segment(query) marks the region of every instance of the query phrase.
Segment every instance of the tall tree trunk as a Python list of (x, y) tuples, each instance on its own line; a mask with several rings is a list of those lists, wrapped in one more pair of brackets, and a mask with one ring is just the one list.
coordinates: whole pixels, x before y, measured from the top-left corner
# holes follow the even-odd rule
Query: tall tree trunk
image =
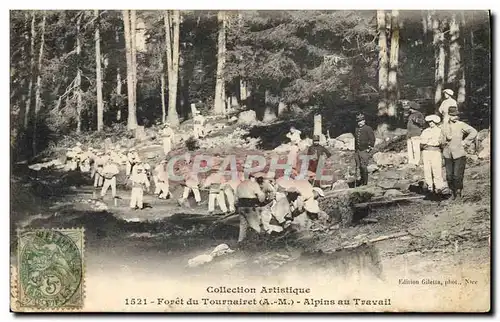
[(44, 44), (45, 38), (44, 38), (46, 18), (46, 14), (44, 12), (43, 15), (41, 29), (41, 34), (39, 54), (38, 60), (37, 73), (37, 78), (35, 100), (35, 105), (33, 125), (33, 141), (32, 143), (33, 151), (34, 158), (37, 154), (37, 128), (38, 116), (41, 106), (41, 79), (42, 67), (44, 48)]
[[(122, 93), (122, 85), (121, 72), (120, 67), (117, 67), (117, 69), (116, 74), (117, 74), (116, 78), (117, 82), (116, 87), (116, 95), (117, 93), (116, 100), (116, 108), (117, 112), (116, 119), (119, 123), (121, 121), (122, 103), (121, 97)], [(120, 43), (120, 39), (118, 31), (116, 29), (115, 38), (117, 45), (121, 44)]]
[(435, 49), (435, 86), (436, 90), (435, 95), (435, 103), (437, 104), (441, 100), (444, 83), (445, 73), (445, 61), (446, 57), (444, 45), (444, 28), (445, 22), (436, 15), (433, 19), (433, 26), (434, 38), (433, 42)]
[(179, 122), (178, 114), (176, 108), (177, 104), (177, 92), (179, 57), (179, 47), (180, 15), (179, 11), (175, 11), (171, 12), (167, 10), (164, 15), (164, 20), (166, 35), (166, 42), (168, 78), (168, 87), (169, 97), (167, 121), (173, 126), (178, 126)]
[(166, 87), (165, 80), (165, 71), (163, 70), (161, 74), (161, 95), (162, 113), (162, 123), (165, 123), (166, 119), (166, 111), (165, 92), (165, 85)]
[[(247, 81), (243, 78), (240, 75), (240, 81), (239, 79), (240, 87), (240, 102), (243, 104), (241, 105), (246, 105), (246, 100), (248, 96), (247, 89)], [(239, 13), (238, 16), (238, 27), (241, 29), (243, 26), (243, 17), (241, 13)], [(242, 60), (243, 62), (243, 57), (241, 54), (239, 58), (241, 63)]]
[[(465, 44), (466, 37), (464, 37), (465, 33), (465, 16), (463, 11), (460, 16), (460, 22), (455, 18), (456, 28), (456, 37), (454, 43), (450, 44), (450, 56), (452, 56), (452, 49), (456, 51), (455, 54), (455, 59), (458, 63), (458, 67), (459, 69), (457, 77), (458, 79), (457, 102), (460, 105), (464, 103), (466, 98), (466, 88), (465, 69), (467, 64), (465, 59), (461, 56), (462, 46), (460, 45), (460, 41), (462, 38), (463, 45), (466, 49), (466, 42)], [(460, 25), (462, 26), (462, 30), (460, 30)], [(452, 42), (453, 40), (453, 33), (452, 36)]]
[(133, 77), (133, 89), (134, 105), (137, 106), (137, 53), (136, 34), (137, 30), (136, 29), (136, 11), (131, 9), (130, 14), (130, 22), (131, 20), (130, 26), (131, 34), (130, 32), (131, 38), (132, 57)]
[(214, 108), (213, 113), (217, 115), (218, 114), (225, 114), (225, 86), (224, 71), (225, 65), (226, 43), (226, 20), (224, 11), (219, 11), (218, 16), (219, 25), (218, 46), (217, 62), (216, 81), (215, 93)]
[(127, 88), (128, 110), (128, 114), (127, 127), (129, 130), (133, 130), (137, 127), (137, 123), (136, 108), (134, 98), (134, 85), (133, 72), (132, 57), (130, 19), (129, 10), (122, 10), (124, 25), (124, 33), (126, 49), (127, 75)]
[(399, 14), (398, 10), (392, 10), (391, 36), (390, 55), (390, 68), (388, 78), (389, 105), (388, 108), (388, 116), (392, 117), (396, 116), (397, 112), (397, 101), (399, 98), (399, 90), (397, 80), (398, 67), (399, 53)]
[(96, 23), (95, 38), (95, 48), (96, 70), (96, 81), (97, 103), (97, 130), (98, 132), (103, 130), (103, 103), (102, 86), (103, 88), (102, 79), (101, 63), (100, 42), (99, 18), (99, 11), (95, 9), (95, 15), (97, 19)]
[(386, 18), (384, 10), (377, 10), (377, 21), (379, 36), (378, 42), (379, 50), (379, 69), (378, 73), (379, 89), (379, 96), (378, 113), (380, 116), (387, 115), (387, 98), (388, 76), (388, 53), (386, 31)]
[(82, 103), (81, 80), (82, 77), (81, 72), (81, 60), (82, 62), (81, 55), (81, 37), (80, 30), (83, 13), (80, 13), (77, 22), (76, 50), (77, 55), (78, 59), (77, 70), (77, 74), (75, 82), (75, 91), (77, 106), (76, 105), (77, 117), (77, 124), (76, 133), (80, 133), (82, 129)]
[(32, 11), (31, 28), (30, 43), (31, 41), (30, 48), (30, 71), (28, 89), (24, 118), (24, 127), (25, 131), (28, 128), (31, 110), (32, 99), (33, 93), (33, 81), (35, 66), (35, 49), (36, 27), (35, 29), (36, 16), (35, 11)]
[(461, 61), (460, 53), (459, 34), (460, 33), (459, 26), (459, 22), (457, 19), (456, 14), (453, 14), (450, 21), (450, 40), (448, 60), (449, 60), (448, 66), (447, 83), (455, 89), (458, 87), (458, 81), (460, 77)]

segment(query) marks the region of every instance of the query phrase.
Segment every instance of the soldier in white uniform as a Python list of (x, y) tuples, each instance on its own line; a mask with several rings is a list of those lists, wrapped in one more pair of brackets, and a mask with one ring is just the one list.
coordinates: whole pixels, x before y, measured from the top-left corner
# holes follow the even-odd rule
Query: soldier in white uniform
[(297, 159), (299, 151), (299, 144), (301, 141), (301, 131), (292, 126), (289, 133), (287, 133), (286, 137), (290, 139), (291, 148), (288, 155), (287, 163), (291, 165), (293, 169), (294, 168), (296, 167)]
[(167, 155), (172, 149), (174, 141), (174, 132), (169, 123), (165, 123), (164, 128), (162, 131), (162, 135), (163, 145), (164, 154)]
[(95, 188), (101, 187), (102, 186), (104, 181), (104, 177), (102, 176), (103, 170), (103, 168), (106, 163), (108, 158), (107, 157), (103, 151), (98, 151), (96, 157), (94, 161), (93, 169), (94, 187)]
[(228, 180), (224, 188), (224, 192), (227, 199), (229, 211), (230, 213), (234, 213), (236, 210), (236, 193), (238, 185), (244, 180), (244, 177), (243, 172), (238, 172), (236, 178), (232, 178)]
[(216, 200), (219, 207), (224, 214), (228, 212), (225, 201), (224, 188), (225, 190), (226, 181), (223, 175), (217, 171), (215, 169), (205, 180), (203, 184), (203, 188), (209, 188), (208, 212), (211, 214), (215, 211), (215, 202)]
[(444, 89), (443, 92), (444, 99), (441, 104), (438, 110), (439, 113), (441, 114), (443, 123), (448, 123), (449, 121), (449, 109), (451, 106), (458, 107), (457, 102), (453, 97), (454, 93), (453, 90), (449, 89)]
[(154, 168), (153, 178), (155, 185), (155, 191), (154, 193), (161, 199), (167, 199), (170, 195), (169, 189), (169, 185), (168, 172), (166, 168), (167, 160), (163, 160)]
[(441, 193), (445, 186), (442, 174), (442, 156), (441, 147), (444, 143), (444, 138), (442, 134), (441, 128), (437, 126), (440, 122), (439, 116), (435, 115), (427, 115), (424, 120), (430, 125), (420, 134), (420, 146), (423, 151), (422, 152), (424, 176), (429, 192)]
[(205, 119), (197, 109), (193, 118), (193, 132), (194, 136), (196, 139), (205, 137), (204, 136), (204, 128), (203, 128), (205, 121)]
[(135, 148), (130, 148), (128, 153), (127, 155), (126, 174), (128, 176), (130, 176), (132, 174), (134, 165), (138, 164), (140, 161), (139, 157)]
[(191, 191), (193, 191), (196, 203), (199, 205), (201, 204), (201, 198), (199, 190), (199, 182), (198, 173), (191, 169), (192, 163), (189, 163), (184, 166), (182, 170), (184, 178), (184, 189), (183, 193), (182, 198), (178, 200), (179, 205), (183, 205), (188, 198)]
[(140, 208), (138, 209), (143, 209), (143, 200), (144, 190), (148, 190), (150, 187), (150, 183), (146, 174), (144, 168), (142, 164), (137, 164), (130, 179), (132, 182), (131, 198), (130, 203), (130, 208), (135, 209)]
[(119, 171), (117, 164), (110, 158), (108, 158), (108, 159), (102, 170), (102, 176), (104, 177), (104, 181), (103, 186), (101, 192), (101, 198), (103, 198), (109, 188), (111, 187), (112, 193), (112, 197), (116, 199), (116, 176), (118, 175)]

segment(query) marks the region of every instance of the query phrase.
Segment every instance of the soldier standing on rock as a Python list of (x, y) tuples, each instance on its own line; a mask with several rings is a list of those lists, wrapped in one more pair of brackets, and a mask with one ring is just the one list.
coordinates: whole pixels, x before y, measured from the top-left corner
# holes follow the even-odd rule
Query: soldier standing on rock
[(370, 126), (366, 125), (365, 118), (363, 114), (359, 114), (356, 116), (357, 126), (355, 132), (355, 158), (356, 166), (359, 170), (361, 178), (360, 185), (367, 185), (368, 181), (368, 166), (370, 159), (371, 155), (370, 153), (373, 148), (375, 144), (375, 135), (373, 130)]
[[(463, 180), (466, 163), (466, 153), (464, 147), (471, 145), (474, 141), (477, 135), (477, 131), (471, 126), (459, 120), (459, 113), (457, 107), (451, 106), (448, 111), (449, 118), (449, 122), (443, 122), (442, 128), (445, 144), (443, 151), (443, 155), (445, 160), (446, 174), (448, 185), (452, 192), (452, 199), (458, 199), (462, 198)], [(467, 135), (464, 140), (464, 134)]]

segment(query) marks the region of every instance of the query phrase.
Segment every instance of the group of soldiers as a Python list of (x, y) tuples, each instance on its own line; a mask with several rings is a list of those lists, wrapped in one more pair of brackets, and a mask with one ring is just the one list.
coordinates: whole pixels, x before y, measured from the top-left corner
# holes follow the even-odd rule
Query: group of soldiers
[[(462, 195), (464, 174), (466, 163), (466, 149), (474, 143), (478, 133), (473, 127), (460, 120), (460, 113), (458, 109), (457, 101), (453, 98), (454, 92), (450, 89), (444, 89), (443, 94), (444, 99), (438, 108), (435, 114), (425, 116), (421, 113), (419, 104), (412, 101), (409, 105), (408, 132), (408, 163), (418, 167), (422, 158), (425, 182), (428, 192), (432, 194), (442, 195), (451, 194), (452, 199), (461, 199)], [(446, 183), (443, 179), (442, 171), (443, 159), (446, 172)], [(426, 122), (428, 127), (424, 128)]]

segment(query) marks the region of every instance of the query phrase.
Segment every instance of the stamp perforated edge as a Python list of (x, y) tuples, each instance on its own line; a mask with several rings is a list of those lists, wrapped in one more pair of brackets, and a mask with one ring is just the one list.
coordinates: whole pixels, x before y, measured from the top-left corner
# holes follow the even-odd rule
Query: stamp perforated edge
[(85, 251), (85, 230), (84, 226), (79, 228), (20, 228), (16, 229), (16, 243), (18, 242), (21, 234), (28, 231), (58, 231), (63, 233), (69, 231), (81, 233), (81, 249), (82, 271), (82, 276), (80, 285), (81, 297), (81, 304), (76, 307), (65, 307), (65, 306), (47, 309), (42, 309), (30, 307), (22, 307), (19, 302), (19, 283), (18, 279), (19, 273), (18, 271), (19, 267), (19, 248), (16, 244), (16, 261), (15, 265), (11, 265), (11, 276), (10, 281), (11, 285), (10, 296), (10, 307), (11, 311), (20, 313), (29, 312), (78, 312), (82, 310), (84, 306), (86, 298), (86, 291), (85, 278), (86, 274)]

